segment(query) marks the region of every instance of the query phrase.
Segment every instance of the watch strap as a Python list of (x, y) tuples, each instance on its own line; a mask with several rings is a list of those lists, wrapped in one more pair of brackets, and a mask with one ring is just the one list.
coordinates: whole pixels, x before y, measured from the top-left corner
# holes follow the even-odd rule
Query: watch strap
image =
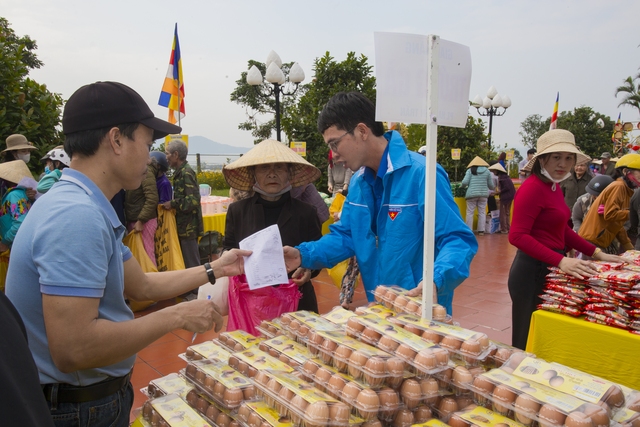
[(208, 262), (204, 264), (204, 265), (209, 281), (209, 283), (213, 285), (214, 284), (216, 283), (216, 278), (212, 268), (209, 262)]

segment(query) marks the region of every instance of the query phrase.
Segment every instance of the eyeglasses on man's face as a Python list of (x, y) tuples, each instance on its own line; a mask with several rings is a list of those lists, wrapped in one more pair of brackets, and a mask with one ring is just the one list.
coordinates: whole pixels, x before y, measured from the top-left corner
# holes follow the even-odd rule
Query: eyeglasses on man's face
[(341, 141), (346, 135), (351, 134), (354, 132), (355, 128), (351, 130), (346, 132), (338, 138), (328, 141), (327, 142), (330, 148), (333, 152), (337, 152), (338, 146)]

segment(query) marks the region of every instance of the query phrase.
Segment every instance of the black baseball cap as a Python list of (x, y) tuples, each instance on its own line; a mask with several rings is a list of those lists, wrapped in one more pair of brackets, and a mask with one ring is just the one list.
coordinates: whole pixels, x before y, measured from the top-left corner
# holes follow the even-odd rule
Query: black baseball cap
[(117, 82), (96, 82), (82, 87), (74, 92), (65, 105), (62, 119), (63, 131), (65, 135), (83, 131), (99, 129), (129, 123), (140, 123), (154, 130), (154, 139), (160, 139), (169, 134), (179, 134), (182, 128), (155, 117), (152, 111), (140, 95), (128, 86)]

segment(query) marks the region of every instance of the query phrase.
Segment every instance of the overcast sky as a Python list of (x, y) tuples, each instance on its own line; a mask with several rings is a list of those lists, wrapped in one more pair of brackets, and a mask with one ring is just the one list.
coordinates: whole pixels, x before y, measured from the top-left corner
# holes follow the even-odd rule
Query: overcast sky
[[(371, 65), (375, 64), (373, 35), (375, 31), (432, 34), (470, 47), (472, 61), (471, 100), (477, 93), (483, 98), (491, 84), (502, 94), (510, 96), (513, 104), (504, 116), (495, 118), (493, 125), (493, 145), (521, 148), (520, 123), (530, 114), (551, 115), (556, 95), (560, 91), (560, 112), (585, 105), (614, 119), (621, 111), (623, 120), (639, 120), (638, 113), (629, 107), (619, 108), (614, 89), (628, 76), (637, 74), (640, 63), (640, 31), (637, 26), (640, 4), (638, 0), (477, 1), (473, 0), (410, 1), (348, 0), (338, 1), (216, 0), (148, 1), (130, 0), (0, 0), (0, 16), (6, 17), (17, 34), (31, 36), (38, 44), (37, 56), (45, 63), (42, 68), (31, 73), (31, 77), (67, 99), (79, 86), (101, 80), (116, 80), (131, 86), (143, 96), (157, 116), (166, 119), (167, 109), (156, 105), (169, 61), (174, 25), (178, 23), (186, 93), (186, 117), (182, 122), (185, 134), (203, 136), (221, 143), (240, 146), (252, 146), (251, 132), (238, 130), (238, 124), (246, 118), (244, 109), (228, 99), (241, 72), (247, 70), (248, 59), (264, 61), (273, 48), (285, 62), (298, 61), (309, 80), (313, 77), (312, 62), (327, 51), (338, 61), (344, 60), (349, 50), (367, 56)], [(470, 114), (479, 117), (473, 108)]]

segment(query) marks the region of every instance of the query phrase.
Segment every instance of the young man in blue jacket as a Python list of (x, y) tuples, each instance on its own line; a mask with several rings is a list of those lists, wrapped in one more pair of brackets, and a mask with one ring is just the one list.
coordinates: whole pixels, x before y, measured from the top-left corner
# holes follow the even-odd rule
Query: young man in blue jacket
[[(332, 151), (334, 161), (354, 171), (340, 221), (330, 226), (331, 232), (318, 241), (304, 243), (294, 248), (284, 247), (285, 262), (289, 271), (300, 265), (306, 268), (318, 269), (332, 266), (355, 255), (359, 264), (368, 299), (373, 301), (373, 291), (378, 284), (398, 285), (406, 289), (413, 289), (411, 295), (419, 295), (422, 291), (423, 260), (425, 173), (425, 157), (409, 151), (399, 133), (392, 131), (385, 133), (382, 124), (375, 121), (375, 105), (359, 92), (337, 93), (323, 109), (318, 120), (318, 128)], [(470, 262), (477, 251), (477, 241), (462, 219), (452, 196), (448, 176), (442, 167), (437, 165), (434, 282), (437, 292), (437, 299), (450, 315), (454, 289), (469, 275)]]

